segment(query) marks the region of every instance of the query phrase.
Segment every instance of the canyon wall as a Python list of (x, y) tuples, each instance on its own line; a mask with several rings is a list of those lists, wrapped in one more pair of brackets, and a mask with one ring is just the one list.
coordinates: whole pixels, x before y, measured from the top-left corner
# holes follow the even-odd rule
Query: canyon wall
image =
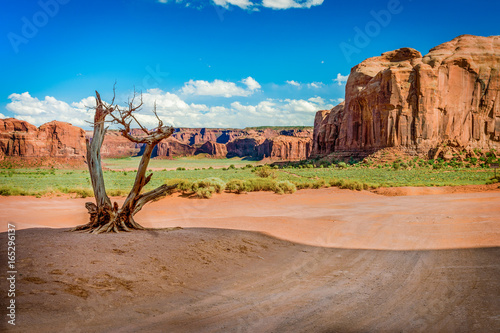
[(415, 49), (405, 48), (385, 53), (378, 57), (370, 58), (352, 68), (346, 85), (345, 102), (329, 110), (320, 111), (316, 114), (313, 138), (312, 156), (321, 156), (333, 153), (352, 155), (360, 153), (366, 155), (387, 147), (397, 147), (411, 154), (431, 155), (440, 147), (447, 145), (465, 148), (500, 149), (500, 36), (484, 37), (464, 35), (431, 49), (424, 57)]
[[(281, 159), (293, 160), (306, 159), (310, 152), (312, 137), (312, 129), (218, 129), (194, 128), (178, 128), (172, 136), (159, 143), (153, 152), (153, 157), (160, 158), (171, 158), (181, 156), (190, 156), (198, 154), (204, 154), (216, 158), (221, 158), (238, 156), (243, 157)], [(0, 160), (6, 156), (24, 158), (38, 158), (42, 157), (72, 159), (79, 158), (83, 161), (86, 153), (85, 139), (92, 140), (93, 131), (86, 131), (67, 123), (55, 121), (43, 125), (38, 128), (25, 121), (9, 118), (0, 120)], [(117, 130), (108, 130), (101, 148), (101, 157), (106, 158), (112, 158), (143, 155), (143, 144), (137, 144), (128, 140)], [(140, 129), (133, 129), (132, 134), (136, 136), (144, 135)]]
[[(293, 160), (306, 159), (311, 153), (313, 129), (274, 129), (270, 128), (258, 129), (220, 129), (198, 128), (176, 128), (172, 136), (158, 144), (152, 156), (156, 158), (170, 158), (182, 156), (190, 156), (200, 154), (206, 154), (214, 158), (235, 157), (249, 157), (260, 159), (267, 157), (273, 159), (288, 159)], [(101, 155), (106, 158), (137, 156), (142, 153), (141, 146), (127, 140), (117, 131), (108, 131), (101, 150)], [(87, 137), (91, 138), (93, 132), (87, 131)], [(140, 135), (139, 131), (134, 135)]]
[(86, 153), (85, 138), (85, 132), (80, 128), (67, 123), (55, 121), (50, 122), (43, 125), (38, 128), (24, 121), (11, 118), (0, 119), (0, 155), (23, 158), (36, 158), (47, 157), (61, 159), (83, 159)]

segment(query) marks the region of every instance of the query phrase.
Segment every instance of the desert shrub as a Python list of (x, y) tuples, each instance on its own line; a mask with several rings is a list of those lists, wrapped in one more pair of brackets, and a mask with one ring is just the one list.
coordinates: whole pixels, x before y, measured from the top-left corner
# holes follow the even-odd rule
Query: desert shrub
[(491, 178), (485, 182), (487, 183), (485, 184), (492, 184), (500, 182), (500, 179), (498, 179), (493, 177)]
[(92, 197), (94, 195), (93, 190), (89, 189), (78, 188), (74, 188), (69, 190), (69, 193), (75, 193), (77, 197), (82, 198)]
[(234, 192), (239, 194), (247, 191), (247, 189), (246, 185), (244, 181), (240, 179), (233, 179), (226, 183), (226, 190), (230, 192)]
[(208, 178), (198, 181), (198, 188), (213, 188), (214, 192), (221, 193), (225, 190), (226, 186), (225, 182), (219, 178), (213, 177), (209, 178)]
[(255, 169), (255, 173), (258, 174), (256, 175), (262, 178), (267, 178), (269, 177), (276, 178), (276, 175), (274, 171), (268, 165), (264, 165)]
[(274, 191), (275, 193), (282, 194), (288, 193), (290, 194), (294, 193), (297, 189), (295, 185), (289, 181), (287, 180), (283, 181), (278, 181), (276, 184)]
[(212, 195), (215, 191), (215, 189), (211, 187), (200, 188), (200, 187), (196, 189), (195, 194), (198, 197), (207, 199), (212, 197)]
[(8, 186), (1, 186), (0, 189), (0, 196), (12, 196), (21, 195), (21, 190), (17, 188)]
[(347, 168), (347, 164), (344, 162), (339, 162), (337, 165), (338, 167), (342, 169)]
[(228, 169), (236, 169), (235, 165), (233, 164), (231, 164)]
[[(330, 186), (334, 186), (343, 189), (348, 189), (361, 191), (362, 189), (367, 190), (371, 188), (370, 184), (344, 179), (337, 179), (333, 178), (329, 180), (329, 182)], [(380, 187), (377, 183), (374, 187)]]
[(58, 187), (55, 191), (51, 189), (48, 189), (47, 192), (52, 193), (57, 192), (69, 194), (73, 193), (76, 194), (76, 197), (83, 198), (92, 197), (94, 194), (92, 189), (82, 188), (74, 188), (62, 187)]
[(190, 193), (194, 192), (193, 187), (194, 183), (188, 180), (184, 179), (166, 179), (164, 183), (169, 186), (177, 184), (177, 190), (181, 191), (183, 193)]
[(399, 170), (401, 168), (401, 164), (398, 162), (394, 162), (392, 166), (393, 169), (395, 170)]
[(438, 170), (436, 169), (441, 169), (444, 165), (440, 163), (434, 163), (432, 167), (433, 169)]
[(326, 180), (321, 178), (322, 179), (319, 179), (315, 180), (312, 184), (312, 188), (314, 189), (318, 189), (323, 187), (328, 184)]
[(127, 196), (128, 194), (129, 193), (125, 190), (119, 189), (113, 189), (111, 190), (106, 190), (107, 195), (110, 196)]
[(246, 181), (247, 190), (250, 191), (274, 191), (274, 190), (276, 186), (276, 181), (272, 179), (266, 178), (251, 178)]

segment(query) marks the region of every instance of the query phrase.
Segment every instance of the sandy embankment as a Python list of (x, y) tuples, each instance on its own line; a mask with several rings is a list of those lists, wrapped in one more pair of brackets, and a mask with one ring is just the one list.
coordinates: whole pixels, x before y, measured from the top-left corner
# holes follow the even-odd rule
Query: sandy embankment
[[(251, 193), (247, 195), (222, 195), (209, 200), (201, 200), (172, 197), (147, 205), (137, 218), (144, 226), (159, 227), (183, 226), (183, 230), (94, 235), (65, 232), (65, 229), (30, 229), (17, 231), (18, 278), (17, 283), (18, 325), (9, 331), (22, 332), (356, 332), (364, 331), (497, 332), (500, 326), (500, 192), (442, 194), (392, 197), (335, 189), (298, 191), (295, 195), (281, 196), (270, 193)], [(19, 228), (42, 226), (56, 228), (69, 227), (86, 221), (85, 200), (73, 199), (0, 198), (3, 221), (14, 221)], [(6, 273), (0, 272), (3, 291)], [(0, 256), (6, 257), (5, 248), (0, 248)], [(4, 244), (6, 234), (2, 232), (0, 241)]]

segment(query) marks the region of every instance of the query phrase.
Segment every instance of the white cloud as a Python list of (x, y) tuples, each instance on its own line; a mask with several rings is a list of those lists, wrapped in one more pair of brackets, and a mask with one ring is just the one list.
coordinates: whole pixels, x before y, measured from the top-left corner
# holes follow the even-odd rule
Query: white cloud
[[(136, 117), (146, 128), (153, 128), (157, 126), (157, 120), (151, 111), (156, 101), (157, 113), (165, 125), (171, 125), (177, 127), (208, 127), (239, 128), (251, 126), (269, 125), (273, 126), (292, 125), (313, 125), (315, 112), (319, 110), (331, 109), (333, 100), (326, 100), (319, 96), (311, 97), (307, 99), (267, 99), (248, 104), (238, 101), (234, 101), (228, 105), (220, 104), (211, 105), (188, 103), (176, 94), (156, 89), (149, 89), (142, 95), (143, 105), (142, 109), (136, 113)], [(12, 94), (8, 97), (12, 100), (7, 106), (7, 110), (13, 113), (16, 118), (25, 120), (37, 126), (53, 120), (65, 121), (84, 128), (90, 128), (90, 124), (84, 121), (91, 121), (95, 110), (87, 108), (95, 106), (95, 97), (87, 97), (77, 102), (67, 103), (48, 96), (40, 100), (26, 92), (22, 94)], [(247, 77), (244, 82), (248, 89), (259, 89), (260, 85)]]
[(309, 88), (316, 88), (314, 89), (321, 88), (324, 84), (321, 82), (311, 82), (313, 83), (309, 83), (307, 84)]
[(7, 117), (1, 113), (0, 112), (0, 118), (2, 119)]
[(310, 98), (307, 100), (314, 103), (323, 104), (325, 103), (324, 99), (318, 96), (316, 97)]
[(340, 103), (344, 102), (344, 98), (338, 98), (336, 99), (332, 99), (329, 101), (336, 103)]
[(256, 80), (251, 77), (249, 77), (240, 81), (246, 85), (247, 85), (248, 89), (252, 91), (256, 90), (261, 88), (261, 86)]
[(215, 4), (223, 7), (227, 9), (229, 6), (230, 5), (236, 6), (241, 8), (243, 9), (247, 9), (250, 7), (254, 6), (254, 5), (251, 1), (247, 0), (213, 0)]
[(239, 87), (233, 82), (218, 80), (217, 79), (212, 82), (201, 80), (191, 80), (185, 83), (181, 90), (185, 94), (195, 95), (216, 96), (228, 97), (239, 96), (248, 96), (261, 87), (259, 83), (251, 77), (241, 80), (248, 88)]
[(86, 110), (86, 106), (90, 106), (95, 105), (95, 100), (91, 97), (83, 99), (79, 102), (70, 105), (51, 96), (47, 96), (42, 100), (32, 96), (27, 92), (20, 94), (14, 93), (8, 97), (11, 101), (6, 107), (8, 111), (14, 112), (16, 118), (27, 121), (38, 126), (44, 123), (56, 120), (72, 123), (77, 126), (89, 126), (86, 122), (92, 119), (93, 110)]
[[(212, 0), (211, 3), (217, 6), (220, 6), (227, 9), (231, 6), (239, 7), (244, 10), (258, 10), (259, 7), (269, 8), (275, 10), (281, 10), (293, 8), (309, 8), (323, 4), (324, 0), (264, 0), (260, 1), (254, 0)], [(203, 4), (203, 1), (201, 5), (199, 1), (189, 0), (158, 0), (157, 2), (164, 4), (171, 3), (182, 4), (186, 7), (200, 8)]]
[(263, 0), (262, 5), (264, 7), (275, 9), (279, 9), (302, 8), (310, 8), (313, 6), (321, 5), (322, 4), (324, 0), (308, 0), (304, 1), (290, 0)]
[(301, 84), (293, 80), (287, 80), (286, 82), (287, 84), (299, 87), (301, 86)]
[(349, 75), (341, 75), (341, 73), (338, 73), (336, 79), (333, 79), (333, 81), (338, 83), (339, 86), (346, 83), (348, 79)]

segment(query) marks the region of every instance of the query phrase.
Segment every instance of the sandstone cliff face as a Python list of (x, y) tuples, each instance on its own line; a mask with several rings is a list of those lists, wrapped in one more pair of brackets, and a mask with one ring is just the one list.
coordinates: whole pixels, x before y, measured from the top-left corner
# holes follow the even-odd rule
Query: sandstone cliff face
[(50, 122), (43, 125), (38, 128), (24, 121), (10, 118), (6, 119), (0, 119), (0, 149), (4, 156), (21, 157), (31, 158), (34, 157), (44, 157), (74, 159), (83, 159), (86, 153), (85, 140), (85, 133), (82, 129), (67, 123), (55, 121)]
[[(216, 158), (232, 157), (236, 156), (245, 157), (298, 160), (307, 158), (311, 149), (312, 131), (308, 129), (294, 129), (278, 130), (266, 128), (260, 129), (181, 129), (168, 138), (159, 143), (153, 152), (153, 157), (164, 158), (170, 158), (180, 156), (189, 156), (202, 153), (211, 155)], [(73, 158), (77, 157), (83, 160), (86, 154), (85, 139), (92, 140), (93, 133), (65, 123), (54, 121), (43, 125), (38, 128), (25, 121), (9, 118), (0, 121), (0, 160), (7, 156), (13, 156), (23, 158), (40, 157), (63, 158)], [(101, 157), (106, 158), (111, 158), (131, 156), (138, 156), (142, 154), (143, 144), (136, 144), (123, 137), (119, 131), (109, 130), (106, 134), (101, 150)], [(140, 129), (133, 129), (133, 135), (138, 136), (144, 135)]]
[(196, 148), (187, 144), (181, 142), (174, 138), (170, 137), (165, 140), (163, 140), (158, 144), (156, 148), (156, 152), (154, 152), (155, 157), (161, 157), (159, 158), (165, 157), (172, 158), (178, 156), (190, 156), (195, 154)]
[[(265, 140), (281, 136), (302, 138), (304, 142), (312, 140), (312, 129), (293, 129), (277, 130), (269, 128), (261, 129), (218, 129), (196, 128), (178, 128), (171, 137), (159, 143), (153, 153), (153, 157), (162, 158), (170, 158), (182, 156), (189, 156), (202, 153), (218, 158), (240, 156), (238, 157), (250, 156), (256, 158), (261, 158), (265, 156), (277, 159), (281, 156), (299, 156), (306, 159), (311, 150), (305, 146), (296, 147), (289, 144), (284, 144), (283, 140), (275, 143), (273, 149), (261, 147)], [(117, 131), (108, 131), (101, 149), (101, 157), (110, 158), (141, 155), (142, 151), (142, 144), (136, 144), (129, 141)], [(300, 153), (293, 151), (281, 154), (275, 152), (286, 148), (278, 148), (279, 144), (292, 149), (300, 149)], [(87, 138), (91, 139), (93, 131), (87, 131)], [(143, 135), (140, 130), (136, 130), (135, 136)], [(295, 157), (291, 159), (300, 159)], [(268, 143), (266, 145), (273, 145)]]
[(322, 155), (334, 152), (352, 153), (357, 152), (370, 153), (386, 147), (399, 147), (410, 153), (429, 154), (439, 146), (448, 142), (467, 148), (500, 148), (500, 36), (482, 37), (464, 35), (434, 48), (424, 57), (416, 50), (405, 48), (385, 53), (378, 57), (368, 59), (352, 68), (346, 87), (345, 105), (340, 105), (329, 111), (321, 111), (316, 115), (313, 140), (313, 155)]
[(226, 145), (224, 144), (211, 141), (207, 141), (200, 147), (196, 150), (195, 154), (199, 154), (203, 153), (211, 155), (213, 157), (218, 158), (222, 158), (226, 157), (228, 151)]
[(262, 144), (257, 147), (257, 152), (258, 156), (279, 160), (300, 160), (307, 159), (312, 149), (312, 143), (310, 138), (286, 136), (281, 135), (277, 137), (266, 139)]
[(253, 157), (258, 158), (258, 152), (257, 147), (261, 144), (266, 140), (264, 137), (258, 136), (248, 137), (238, 138), (232, 141), (227, 144), (227, 157), (231, 158), (236, 156), (241, 157), (250, 156), (248, 157)]

